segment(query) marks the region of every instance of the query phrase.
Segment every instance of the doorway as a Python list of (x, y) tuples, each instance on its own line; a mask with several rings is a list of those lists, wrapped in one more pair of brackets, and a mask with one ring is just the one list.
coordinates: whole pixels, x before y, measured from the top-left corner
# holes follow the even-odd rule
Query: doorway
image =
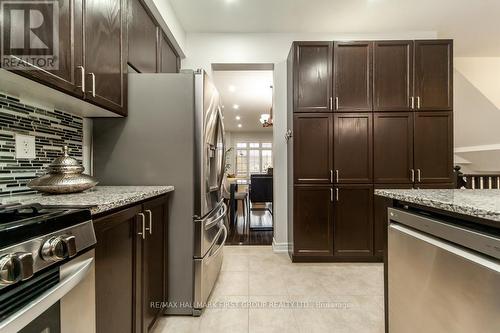
[(228, 219), (229, 234), (226, 244), (231, 245), (271, 245), (273, 238), (273, 112), (273, 64), (212, 64), (213, 81), (220, 94), (226, 137), (226, 155), (225, 174), (223, 190), (225, 200), (229, 210)]

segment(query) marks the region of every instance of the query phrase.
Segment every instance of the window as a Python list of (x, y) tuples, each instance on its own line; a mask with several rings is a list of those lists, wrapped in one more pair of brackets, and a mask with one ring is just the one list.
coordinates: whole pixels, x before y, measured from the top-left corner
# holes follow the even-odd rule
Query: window
[(268, 168), (272, 168), (272, 143), (268, 142), (259, 143), (257, 142), (238, 142), (236, 145), (236, 175), (242, 177), (249, 177), (251, 174), (266, 173)]

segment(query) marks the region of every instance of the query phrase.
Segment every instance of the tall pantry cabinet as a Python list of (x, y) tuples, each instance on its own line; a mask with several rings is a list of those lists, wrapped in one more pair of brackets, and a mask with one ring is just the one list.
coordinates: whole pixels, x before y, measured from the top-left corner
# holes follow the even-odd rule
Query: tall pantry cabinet
[(288, 77), (288, 153), (289, 253), (293, 261), (378, 261), (382, 259), (386, 232), (386, 202), (373, 194), (375, 188), (413, 188), (452, 187), (453, 179), (452, 151), (453, 143), (452, 93), (453, 89), (452, 74), (453, 44), (452, 40), (420, 40), (409, 41), (294, 42), (287, 59)]

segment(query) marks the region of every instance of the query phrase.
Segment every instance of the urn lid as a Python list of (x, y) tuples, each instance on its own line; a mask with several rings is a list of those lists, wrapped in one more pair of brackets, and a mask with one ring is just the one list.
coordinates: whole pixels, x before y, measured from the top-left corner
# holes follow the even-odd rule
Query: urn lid
[(84, 171), (84, 167), (80, 165), (80, 163), (74, 158), (69, 155), (69, 148), (65, 145), (63, 148), (63, 155), (55, 159), (47, 168), (47, 172), (52, 174), (55, 173), (81, 173)]

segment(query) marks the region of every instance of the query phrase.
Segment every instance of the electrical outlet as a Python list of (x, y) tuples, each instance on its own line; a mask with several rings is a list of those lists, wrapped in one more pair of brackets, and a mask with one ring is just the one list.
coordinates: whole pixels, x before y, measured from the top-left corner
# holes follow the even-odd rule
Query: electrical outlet
[(35, 142), (35, 137), (27, 135), (15, 134), (15, 145), (16, 159), (36, 159)]

